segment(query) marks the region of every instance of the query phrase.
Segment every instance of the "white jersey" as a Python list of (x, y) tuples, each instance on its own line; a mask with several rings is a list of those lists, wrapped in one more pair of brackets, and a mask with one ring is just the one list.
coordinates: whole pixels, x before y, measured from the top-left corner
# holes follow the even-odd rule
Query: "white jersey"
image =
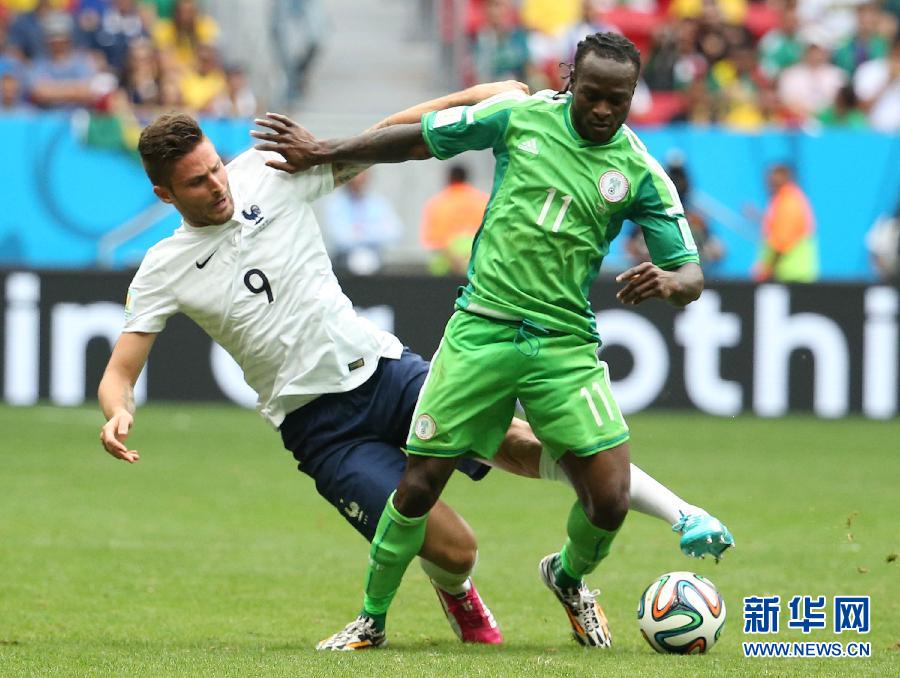
[(274, 426), (279, 427), (287, 414), (323, 394), (350, 391), (365, 382), (375, 371), (379, 357), (399, 358), (403, 347), (397, 338), (358, 316), (336, 280), (310, 202), (334, 188), (330, 164), (292, 175), (264, 166), (268, 155), (251, 149), (236, 158), (226, 167), (235, 207), (233, 218), (223, 225), (196, 228), (184, 223), (170, 236), (149, 249), (132, 282), (126, 303), (125, 332), (160, 333), (169, 317), (180, 311), (189, 317), (230, 354), (241, 367), (246, 381), (258, 395), (257, 410)]

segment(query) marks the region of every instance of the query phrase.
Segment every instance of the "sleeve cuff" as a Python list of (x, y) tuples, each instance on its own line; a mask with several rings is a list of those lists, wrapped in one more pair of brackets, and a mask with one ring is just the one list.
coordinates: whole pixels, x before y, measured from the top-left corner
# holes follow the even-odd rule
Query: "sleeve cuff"
[(669, 271), (679, 267), (687, 263), (693, 263), (700, 264), (700, 259), (698, 254), (690, 254), (674, 259), (662, 262), (652, 262), (661, 269)]
[(434, 157), (439, 160), (445, 160), (451, 156), (442, 153), (437, 147), (428, 128), (428, 121), (430, 115), (426, 116), (423, 116), (421, 123), (422, 129), (422, 136), (429, 150)]

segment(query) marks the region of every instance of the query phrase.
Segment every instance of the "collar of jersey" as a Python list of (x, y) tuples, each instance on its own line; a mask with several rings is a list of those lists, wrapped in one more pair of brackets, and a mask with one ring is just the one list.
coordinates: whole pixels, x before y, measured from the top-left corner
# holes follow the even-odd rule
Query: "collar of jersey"
[[(233, 216), (230, 220), (222, 224), (214, 225), (209, 225), (200, 227), (192, 226), (184, 220), (182, 220), (182, 227), (186, 232), (210, 234), (220, 232), (239, 225), (239, 223)], [(235, 213), (237, 213), (237, 208), (235, 208)]]
[(622, 127), (620, 126), (609, 140), (605, 142), (594, 142), (584, 138), (579, 134), (575, 128), (571, 118), (571, 109), (572, 97), (569, 96), (564, 106), (564, 117), (567, 129), (573, 138), (583, 147), (600, 147), (609, 145), (617, 141), (622, 134)]

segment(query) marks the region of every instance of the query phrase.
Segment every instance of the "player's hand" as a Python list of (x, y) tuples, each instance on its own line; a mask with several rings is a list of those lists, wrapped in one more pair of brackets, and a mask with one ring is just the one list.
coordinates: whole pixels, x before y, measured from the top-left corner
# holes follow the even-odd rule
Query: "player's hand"
[(137, 450), (129, 449), (125, 444), (133, 423), (133, 416), (125, 410), (121, 410), (112, 416), (101, 429), (100, 440), (105, 450), (112, 456), (130, 463), (134, 463), (139, 460), (140, 456)]
[(623, 287), (617, 292), (617, 298), (622, 304), (636, 305), (650, 298), (668, 299), (680, 289), (680, 284), (675, 273), (666, 271), (649, 262), (643, 262), (623, 272), (616, 277), (616, 282), (625, 283)]
[(517, 90), (530, 95), (530, 88), (525, 84), (521, 82), (513, 80), (495, 82), (478, 84), (469, 88), (467, 93), (471, 95), (472, 101), (478, 102), (500, 93), (508, 91)]
[(254, 148), (261, 151), (272, 151), (278, 153), (283, 157), (285, 161), (270, 160), (265, 163), (268, 166), (291, 174), (308, 169), (315, 164), (313, 151), (318, 147), (318, 140), (306, 129), (286, 116), (271, 112), (266, 114), (265, 118), (259, 118), (254, 121), (257, 126), (268, 128), (264, 130), (254, 130), (250, 132), (251, 136), (266, 143), (256, 144)]

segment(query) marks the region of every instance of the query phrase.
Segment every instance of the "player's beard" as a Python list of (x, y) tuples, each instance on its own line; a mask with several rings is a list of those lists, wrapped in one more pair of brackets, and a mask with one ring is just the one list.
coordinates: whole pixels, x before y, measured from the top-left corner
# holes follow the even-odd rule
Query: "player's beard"
[(217, 209), (214, 205), (206, 205), (201, 209), (196, 209), (186, 210), (177, 205), (186, 222), (193, 226), (198, 227), (218, 225), (224, 224), (231, 219), (234, 213), (234, 204), (229, 186), (224, 195), (226, 203), (223, 207)]

